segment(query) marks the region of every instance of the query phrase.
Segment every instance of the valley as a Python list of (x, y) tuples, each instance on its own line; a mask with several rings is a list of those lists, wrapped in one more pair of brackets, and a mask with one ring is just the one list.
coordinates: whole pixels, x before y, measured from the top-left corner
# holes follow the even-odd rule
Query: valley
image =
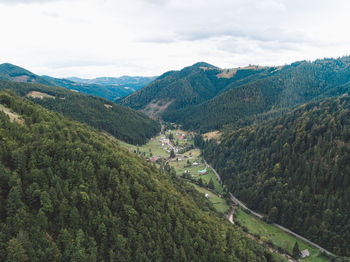
[(350, 262), (350, 36), (348, 33), (350, 1), (236, 0), (232, 1), (162, 0), (115, 1), (99, 0), (1, 0), (0, 5), (0, 21), (3, 26), (0, 50), (0, 262), (276, 262)]
[[(179, 129), (172, 130), (167, 130), (161, 134), (153, 138), (147, 143), (140, 147), (135, 147), (124, 142), (119, 142), (122, 146), (130, 151), (143, 156), (149, 161), (154, 163), (159, 167), (166, 165), (169, 172), (186, 181), (205, 197), (202, 201), (209, 201), (218, 213), (227, 217), (228, 221), (233, 218), (232, 222), (242, 228), (246, 235), (262, 245), (268, 247), (271, 251), (282, 255), (286, 261), (292, 259), (291, 254), (293, 254), (293, 247), (297, 242), (301, 250), (309, 250), (310, 256), (301, 259), (301, 261), (320, 262), (331, 261), (332, 256), (328, 256), (313, 246), (305, 242), (282, 230), (273, 224), (264, 222), (261, 215), (251, 211), (247, 211), (243, 203), (243, 207), (237, 206), (237, 202), (242, 203), (231, 195), (226, 193), (225, 186), (221, 185), (219, 175), (203, 158), (199, 148), (194, 147), (194, 139), (195, 133), (186, 131)], [(176, 153), (174, 157), (170, 158), (171, 149), (180, 153)], [(202, 175), (199, 172), (206, 169), (206, 173)], [(209, 135), (205, 134), (204, 139)], [(232, 214), (232, 218), (228, 214)]]
[[(165, 235), (177, 246), (170, 260), (188, 257), (211, 257), (206, 244), (215, 239), (227, 247), (237, 240), (248, 247), (244, 252), (254, 251), (249, 255), (270, 261), (295, 261), (303, 251), (302, 261), (348, 261), (348, 205), (350, 197), (347, 159), (349, 155), (349, 101), (348, 56), (336, 60), (329, 59), (295, 63), (278, 68), (253, 66), (227, 70), (204, 63), (198, 63), (180, 70), (165, 73), (150, 84), (117, 103), (54, 86), (49, 81), (21, 68), (4, 64), (0, 66), (3, 71), (0, 82), (1, 111), (6, 115), (3, 121), (5, 128), (0, 133), (0, 159), (7, 176), (0, 177), (4, 182), (0, 191), (0, 197), (7, 200), (13, 187), (8, 184), (9, 174), (19, 174), (24, 187), (33, 186), (33, 182), (25, 176), (27, 169), (31, 173), (42, 172), (67, 185), (79, 185), (81, 199), (73, 195), (68, 198), (88, 202), (97, 192), (86, 190), (86, 185), (106, 187), (105, 182), (122, 191), (109, 190), (108, 196), (100, 195), (99, 199), (105, 199), (105, 209), (121, 212), (122, 217), (114, 216), (113, 222), (106, 218), (102, 219), (104, 227), (108, 225), (122, 236), (115, 244), (126, 241), (129, 251), (121, 256), (143, 260), (136, 255), (167, 258), (167, 247), (159, 238)], [(140, 187), (153, 188), (152, 183), (161, 185), (152, 195), (162, 202), (157, 204), (166, 233), (157, 230), (155, 237), (163, 252), (152, 249), (135, 252), (133, 241), (139, 238), (151, 239), (145, 235), (130, 237), (140, 224), (149, 225), (148, 211), (140, 207), (140, 202), (149, 205), (150, 194), (140, 198)], [(62, 213), (59, 222), (69, 224), (72, 239), (82, 237), (75, 224), (80, 223), (82, 231), (99, 242), (84, 243), (86, 248), (99, 245), (99, 251), (85, 255), (113, 258), (118, 251), (109, 245), (110, 254), (104, 254), (106, 239), (88, 230), (85, 224), (72, 218), (89, 216), (86, 206), (72, 213)], [(13, 139), (11, 130), (17, 130), (21, 135), (36, 138), (38, 134), (49, 137), (53, 142), (38, 147), (48, 151), (47, 156), (38, 155), (39, 163), (30, 162), (29, 148), (24, 155), (15, 150), (22, 145), (8, 143), (7, 136)], [(45, 203), (45, 219), (53, 219), (49, 199), (63, 198), (52, 193), (40, 195), (40, 205), (36, 203), (29, 189), (25, 189), (23, 197), (18, 197), (25, 207), (40, 211)], [(81, 152), (97, 154), (110, 147), (120, 153), (113, 161), (106, 156), (92, 160), (91, 155), (84, 159), (84, 168), (65, 162), (67, 155), (78, 160)], [(218, 251), (219, 246), (211, 246), (221, 261), (233, 256), (234, 247)], [(10, 231), (6, 231), (4, 246), (11, 250), (9, 241), (21, 241), (23, 228), (19, 226), (16, 238), (9, 239)], [(57, 227), (57, 218), (53, 224), (48, 223), (48, 236), (64, 237)], [(97, 183), (85, 180), (83, 174), (96, 175)], [(189, 221), (198, 221), (205, 217), (199, 228), (192, 228)], [(56, 119), (57, 131), (50, 131), (44, 125), (55, 125), (50, 118)], [(71, 255), (59, 253), (66, 244), (61, 242), (56, 255), (63, 258)], [(69, 151), (64, 153), (57, 144), (68, 143)], [(202, 235), (203, 222), (212, 238)], [(321, 87), (316, 76), (329, 80)], [(25, 224), (33, 218), (24, 210)], [(196, 247), (188, 246), (189, 239), (196, 239)], [(33, 257), (31, 249), (26, 245), (24, 253)], [(74, 181), (69, 180), (72, 170), (78, 174)], [(50, 192), (62, 192), (58, 183)], [(113, 203), (109, 201), (118, 195), (123, 199)], [(162, 194), (168, 190), (172, 192), (166, 200)], [(125, 174), (127, 182), (120, 186), (120, 181)], [(27, 139), (28, 147), (38, 144)], [(117, 171), (116, 182), (109, 179)], [(0, 256), (5, 257), (11, 251), (4, 251)], [(148, 183), (147, 176), (153, 177), (153, 182)], [(6, 226), (4, 215), (0, 226)], [(130, 228), (130, 232), (118, 227), (123, 223), (122, 228)], [(114, 79), (99, 79), (109, 83)], [(173, 206), (175, 202), (179, 205), (175, 212)], [(47, 187), (46, 180), (39, 187)], [(51, 165), (57, 168), (52, 174)], [(115, 172), (111, 166), (119, 166)], [(189, 236), (184, 232), (196, 232)], [(43, 167), (40, 162), (50, 163)], [(198, 253), (199, 249), (205, 250), (203, 254)], [(176, 218), (180, 213), (181, 223)], [(105, 229), (97, 228), (101, 234)], [(34, 233), (25, 231), (26, 236)], [(12, 206), (8, 203), (4, 210)], [(86, 136), (79, 134), (84, 131)]]

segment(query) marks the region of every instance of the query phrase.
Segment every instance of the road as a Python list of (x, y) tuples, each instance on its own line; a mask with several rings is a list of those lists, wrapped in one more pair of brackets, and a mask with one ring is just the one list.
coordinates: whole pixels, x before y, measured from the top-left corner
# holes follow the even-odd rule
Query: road
[[(334, 254), (323, 248), (317, 244), (305, 238), (286, 228), (278, 224), (276, 224), (274, 223), (273, 225), (286, 232), (301, 240), (327, 254), (332, 256), (336, 256)], [(230, 191), (229, 193), (231, 200), (242, 208), (248, 211), (255, 216), (261, 219), (264, 217), (260, 214), (253, 211), (247, 207), (239, 200), (235, 197), (233, 195)], [(218, 179), (218, 181), (221, 181), (221, 178), (215, 169), (204, 160), (204, 162), (208, 168), (212, 169)]]
[(252, 214), (261, 219), (264, 217), (260, 214), (253, 211), (247, 207), (240, 201), (235, 197), (233, 196), (231, 192), (229, 192), (229, 193), (231, 200), (242, 208), (249, 211)]

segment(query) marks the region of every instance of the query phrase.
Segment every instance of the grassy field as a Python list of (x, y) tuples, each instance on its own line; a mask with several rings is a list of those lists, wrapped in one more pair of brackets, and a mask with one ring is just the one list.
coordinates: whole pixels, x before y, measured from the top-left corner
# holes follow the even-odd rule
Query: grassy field
[(270, 224), (266, 223), (252, 215), (246, 213), (239, 208), (235, 212), (236, 216), (235, 220), (239, 222), (241, 226), (245, 226), (251, 234), (259, 235), (261, 240), (266, 241), (271, 240), (274, 245), (282, 248), (288, 252), (288, 253), (292, 254), (293, 249), (295, 242), (299, 242), (298, 243), (300, 250), (308, 249), (310, 253), (310, 257), (302, 259), (302, 261), (315, 262), (325, 262), (331, 260), (321, 255), (319, 250), (308, 245), (302, 241), (297, 239), (276, 227)]
[(191, 150), (190, 150), (184, 153), (183, 155), (187, 157), (192, 161), (194, 159), (198, 159), (200, 155), (200, 150), (198, 149), (193, 149)]
[(159, 140), (162, 136), (163, 135), (158, 135), (150, 140), (147, 144), (137, 147), (139, 146), (132, 145), (119, 140), (120, 145), (129, 150), (131, 150), (131, 149), (135, 151), (139, 150), (140, 152), (145, 153), (146, 158), (147, 157), (151, 157), (151, 153), (152, 153), (152, 157), (159, 157), (166, 158), (170, 155), (169, 154), (166, 150), (164, 150)]
[(214, 194), (210, 191), (195, 184), (191, 183), (189, 184), (193, 185), (196, 189), (198, 192), (205, 194), (209, 194), (209, 200), (213, 205), (216, 210), (221, 213), (224, 214), (229, 210), (230, 206), (227, 204), (225, 199), (223, 198), (221, 198)]
[[(201, 159), (199, 158), (198, 158), (194, 160), (200, 164), (197, 166), (184, 167), (187, 165), (186, 157), (183, 161), (173, 162), (169, 162), (170, 165), (175, 168), (176, 172), (177, 175), (181, 175), (184, 174), (185, 170), (188, 170), (190, 175), (194, 175), (193, 176), (194, 179), (198, 180), (201, 178), (204, 183), (207, 184), (209, 183), (210, 179), (212, 179), (214, 184), (215, 189), (219, 194), (223, 194), (223, 190), (222, 187), (219, 182), (218, 182), (214, 173), (211, 169), (207, 168), (205, 164), (204, 163), (200, 163)], [(199, 175), (198, 171), (203, 170), (205, 169), (209, 172), (208, 173), (204, 175)]]

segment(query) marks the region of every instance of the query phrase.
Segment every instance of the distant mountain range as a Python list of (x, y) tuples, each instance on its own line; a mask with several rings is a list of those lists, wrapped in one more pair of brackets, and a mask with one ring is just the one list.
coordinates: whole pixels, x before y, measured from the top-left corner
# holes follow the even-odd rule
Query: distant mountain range
[(8, 63), (0, 64), (0, 79), (5, 80), (9, 80), (19, 82), (37, 83), (54, 86), (57, 86), (87, 94), (101, 97), (113, 101), (132, 93), (152, 82), (157, 77), (140, 77), (138, 76), (134, 77), (130, 76), (114, 77), (102, 77), (94, 79), (83, 79), (75, 77), (66, 79), (64, 78), (56, 78), (44, 75), (42, 76), (37, 75), (23, 68)]
[[(142, 144), (146, 143), (148, 139), (152, 137), (160, 131), (160, 125), (142, 113), (129, 108), (124, 107), (102, 98), (91, 95), (84, 94), (89, 92), (89, 90), (95, 90), (94, 94), (107, 95), (107, 87), (91, 84), (91, 85), (76, 83), (69, 80), (38, 76), (23, 68), (9, 64), (0, 64), (0, 89), (8, 89), (39, 104), (48, 109), (61, 113), (66, 116), (77, 121), (85, 123), (99, 130), (104, 131), (124, 141), (134, 144)], [(75, 92), (78, 90), (82, 92)]]
[(136, 90), (142, 87), (147, 85), (157, 78), (156, 76), (149, 77), (135, 76), (123, 76), (119, 77), (100, 77), (92, 79), (84, 79), (76, 77), (73, 77), (65, 78), (74, 82), (86, 84), (110, 85), (129, 87)]

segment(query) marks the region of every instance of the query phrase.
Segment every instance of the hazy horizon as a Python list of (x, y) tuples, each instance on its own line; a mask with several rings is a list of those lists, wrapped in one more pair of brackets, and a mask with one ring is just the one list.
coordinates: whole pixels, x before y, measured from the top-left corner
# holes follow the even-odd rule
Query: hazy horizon
[(92, 78), (105, 76), (116, 77), (125, 75), (134, 76), (156, 76), (170, 70), (177, 70), (200, 61), (206, 62), (222, 68), (230, 68), (246, 66), (250, 64), (266, 66), (282, 65), (301, 60), (313, 60), (328, 57), (334, 58), (349, 55), (350, 36), (345, 33), (350, 20), (347, 14), (350, 3), (344, 0), (329, 1), (253, 0), (218, 1), (180, 0), (137, 0), (129, 1), (91, 0), (0, 0), (0, 20), (3, 25), (3, 38), (0, 44), (0, 63), (8, 62), (25, 68), (39, 75), (47, 75), (57, 77), (69, 77)]

